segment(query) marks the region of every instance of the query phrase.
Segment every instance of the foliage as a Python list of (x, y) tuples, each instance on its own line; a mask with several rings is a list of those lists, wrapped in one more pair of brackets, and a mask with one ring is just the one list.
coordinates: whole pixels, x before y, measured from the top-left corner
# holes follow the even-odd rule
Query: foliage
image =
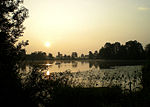
[(54, 58), (51, 52), (50, 54), (49, 52), (48, 57), (49, 59), (53, 59)]
[(142, 70), (143, 71), (142, 74), (142, 81), (143, 89), (149, 91), (150, 89), (150, 78), (149, 80), (150, 74), (150, 62), (146, 63), (148, 64), (145, 64)]
[(145, 48), (145, 54), (147, 59), (150, 59), (150, 44), (147, 44)]
[(1, 101), (6, 104), (4, 105), (9, 104), (4, 102), (9, 102), (15, 105), (15, 106), (19, 105), (18, 101), (22, 102), (23, 99), (19, 98), (21, 97), (21, 85), (19, 81), (18, 72), (17, 72), (19, 61), (21, 60), (21, 56), (25, 54), (25, 50), (22, 48), (27, 45), (28, 45), (28, 41), (23, 41), (19, 43), (18, 42), (19, 37), (23, 36), (23, 32), (25, 28), (24, 28), (23, 24), (24, 20), (28, 17), (28, 10), (21, 4), (23, 4), (23, 0), (1, 0), (0, 5), (0, 74), (0, 91), (2, 94), (2, 96), (0, 96), (0, 101)]
[[(100, 106), (109, 105), (117, 105), (118, 100), (121, 96), (121, 90), (119, 87), (107, 88), (84, 88), (81, 86), (72, 87), (70, 86), (72, 83), (70, 79), (69, 79), (71, 74), (70, 72), (60, 73), (53, 73), (48, 76), (43, 72), (40, 72), (48, 68), (43, 65), (34, 65), (32, 70), (31, 68), (27, 74), (23, 74), (21, 75), (24, 76), (26, 75), (26, 77), (22, 79), (22, 82), (24, 90), (24, 91), (28, 97), (29, 95), (31, 99), (35, 104), (35, 105), (39, 105), (48, 107), (49, 106), (55, 107), (60, 106), (82, 106), (86, 104), (95, 105), (95, 106), (102, 105)], [(114, 101), (117, 103), (113, 104), (113, 102)]]
[(46, 67), (42, 65), (39, 66), (35, 65), (27, 75), (23, 82), (24, 90), (27, 95), (30, 96), (32, 101), (36, 103), (34, 104), (47, 107), (52, 106), (52, 107), (67, 106), (71, 106), (75, 107), (78, 106), (78, 107), (87, 105), (90, 106), (112, 107), (134, 107), (149, 106), (148, 102), (149, 100), (149, 96), (146, 96), (147, 93), (144, 94), (143, 91), (139, 91), (135, 92), (125, 93), (121, 90), (120, 86), (107, 87), (96, 87), (98, 88), (91, 87), (85, 88), (81, 86), (83, 85), (72, 87), (70, 87), (70, 83), (71, 85), (75, 82), (70, 82), (72, 77), (73, 77), (71, 72), (57, 73), (52, 73), (48, 76), (43, 72), (41, 71), (47, 70), (47, 67)]
[(48, 57), (45, 52), (39, 51), (38, 52), (34, 52), (29, 55), (26, 55), (26, 59), (33, 60), (44, 60), (48, 59)]
[(135, 40), (133, 41), (129, 41), (124, 44), (126, 45), (122, 45), (118, 42), (112, 43), (112, 44), (108, 42), (100, 49), (98, 54), (97, 55), (95, 51), (95, 54), (92, 54), (91, 50), (89, 53), (89, 58), (92, 59), (98, 59), (96, 58), (101, 59), (144, 59), (145, 57), (145, 52), (143, 48), (142, 44)]
[(65, 76), (64, 76), (61, 78), (56, 77), (56, 75), (47, 75), (43, 72), (40, 72), (47, 69), (47, 67), (43, 65), (35, 65), (31, 66), (34, 67), (26, 74), (25, 72), (21, 73), (22, 77), (25, 77), (23, 78), (22, 78), (22, 82), (24, 91), (27, 95), (28, 97), (29, 95), (32, 101), (36, 105), (42, 105), (47, 106), (45, 105), (50, 105), (52, 104), (55, 97), (56, 97), (56, 93), (62, 89), (60, 88), (62, 88), (66, 89), (65, 88), (69, 87), (66, 82), (68, 81), (65, 80)]
[(93, 59), (94, 57), (93, 53), (90, 51), (89, 52), (89, 59)]
[(16, 61), (20, 60), (20, 55), (26, 52), (25, 51), (25, 50), (21, 48), (23, 47), (27, 45), (28, 45), (28, 41), (24, 42), (23, 40), (21, 43), (16, 44), (19, 38), (19, 37), (23, 36), (23, 31), (25, 28), (23, 27), (23, 23), (26, 18), (27, 18), (28, 14), (28, 10), (24, 7), (22, 6), (23, 0), (1, 0), (0, 7), (0, 41), (0, 52), (1, 62), (4, 62), (2, 63), (7, 64), (9, 62), (15, 62), (12, 65), (12, 66), (15, 65)]

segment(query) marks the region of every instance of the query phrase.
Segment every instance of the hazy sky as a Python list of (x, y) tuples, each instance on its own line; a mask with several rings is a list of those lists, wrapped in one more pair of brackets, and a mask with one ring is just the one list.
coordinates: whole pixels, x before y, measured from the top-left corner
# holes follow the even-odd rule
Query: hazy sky
[[(29, 17), (24, 24), (26, 28), (23, 39), (28, 40), (30, 45), (26, 48), (28, 53), (35, 51), (39, 51), (39, 50), (53, 53), (55, 56), (58, 51), (64, 54), (65, 53), (70, 54), (74, 51), (78, 52), (79, 54), (83, 53), (87, 54), (89, 50), (93, 51), (98, 50), (107, 42), (113, 42), (118, 41), (124, 44), (127, 40), (137, 40), (144, 45), (150, 43), (150, 0), (25, 0), (24, 6), (29, 9)], [(45, 44), (46, 42), (50, 42), (50, 47), (46, 47)]]

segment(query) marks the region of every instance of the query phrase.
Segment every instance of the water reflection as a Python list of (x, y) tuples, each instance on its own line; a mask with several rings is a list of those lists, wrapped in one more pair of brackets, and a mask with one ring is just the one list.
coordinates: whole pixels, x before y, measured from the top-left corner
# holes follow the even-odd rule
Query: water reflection
[(104, 69), (113, 69), (115, 65), (116, 66), (129, 66), (127, 65), (133, 66), (137, 65), (141, 65), (144, 63), (141, 61), (107, 61), (103, 60), (99, 61), (73, 61), (69, 60), (67, 61), (32, 61), (24, 62), (24, 64), (22, 64), (22, 69), (26, 69), (26, 66), (31, 66), (31, 67), (35, 65), (44, 65), (49, 66), (49, 67), (52, 71), (59, 72), (63, 72), (67, 70), (67, 69), (71, 69), (73, 71), (71, 72), (84, 71), (94, 69), (99, 69), (97, 70)]
[(46, 74), (48, 77), (50, 75), (50, 71), (47, 71)]
[(48, 63), (44, 65), (49, 66), (51, 65), (51, 66), (53, 65)]
[(72, 62), (72, 67), (75, 68), (79, 65), (78, 64), (77, 62)]
[(37, 65), (41, 65), (41, 67), (39, 70), (39, 72), (45, 73), (48, 78), (53, 78), (50, 76), (52, 76), (58, 79), (59, 78), (68, 78), (69, 84), (73, 86), (78, 86), (80, 85), (86, 87), (110, 87), (116, 85), (118, 85), (122, 87), (122, 89), (126, 90), (127, 89), (133, 90), (135, 91), (141, 88), (142, 88), (141, 83), (141, 69), (142, 67), (141, 62), (136, 62), (136, 63), (133, 61), (129, 62), (125, 61), (120, 62), (102, 61), (38, 61), (34, 62), (33, 61), (29, 62), (26, 62), (24, 65), (22, 69), (22, 71), (26, 71), (23, 73), (26, 75), (30, 75), (28, 72), (32, 71), (36, 64)]

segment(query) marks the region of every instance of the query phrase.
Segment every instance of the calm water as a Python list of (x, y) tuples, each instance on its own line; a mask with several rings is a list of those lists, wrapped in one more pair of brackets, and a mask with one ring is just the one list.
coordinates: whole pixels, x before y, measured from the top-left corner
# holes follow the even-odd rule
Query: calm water
[[(61, 78), (62, 75), (70, 79), (67, 81), (72, 81), (70, 85), (76, 86), (81, 85), (85, 87), (107, 87), (111, 86), (118, 85), (122, 87), (122, 89), (127, 89), (132, 88), (132, 90), (136, 90), (135, 91), (141, 88), (142, 88), (141, 83), (142, 66), (143, 62), (141, 61), (109, 61), (102, 60), (98, 61), (29, 61), (24, 64), (23, 65), (22, 70), (24, 73), (32, 71), (35, 66), (35, 65), (44, 66), (38, 71), (48, 75), (55, 74), (56, 77)], [(69, 73), (65, 72), (68, 71)], [(60, 74), (61, 71), (61, 76)]]
[(107, 60), (109, 61), (101, 60), (99, 61), (29, 61), (25, 62), (24, 67), (24, 69), (29, 69), (29, 67), (31, 67), (35, 65), (43, 65), (47, 66), (49, 71), (52, 72), (65, 72), (66, 70), (70, 70), (72, 72), (85, 71), (95, 69), (99, 70), (106, 69), (114, 69), (114, 67), (120, 66), (124, 67), (128, 66), (135, 67), (135, 70), (137, 66), (140, 66), (144, 63), (141, 61), (115, 61)]

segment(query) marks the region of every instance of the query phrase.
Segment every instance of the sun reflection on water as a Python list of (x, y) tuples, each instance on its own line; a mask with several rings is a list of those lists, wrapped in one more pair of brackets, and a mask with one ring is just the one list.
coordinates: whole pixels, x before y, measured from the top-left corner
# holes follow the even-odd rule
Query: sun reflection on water
[(49, 64), (45, 64), (48, 66), (53, 65), (51, 64), (47, 63)]
[(50, 75), (50, 71), (47, 71), (46, 74), (48, 77)]

